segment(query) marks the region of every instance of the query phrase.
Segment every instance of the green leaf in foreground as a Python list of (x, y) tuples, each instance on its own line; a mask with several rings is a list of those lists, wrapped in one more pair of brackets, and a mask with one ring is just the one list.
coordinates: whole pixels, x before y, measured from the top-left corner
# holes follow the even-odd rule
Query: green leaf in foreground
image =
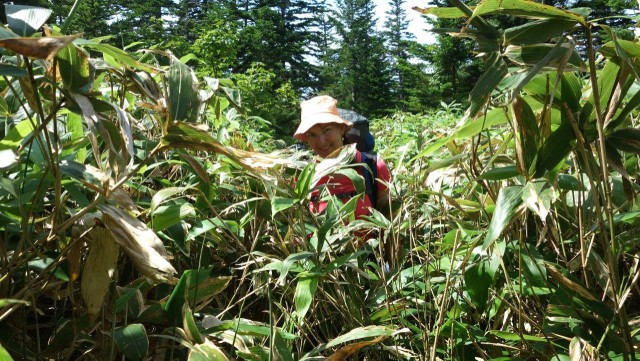
[(311, 276), (299, 279), (296, 287), (295, 294), (295, 302), (296, 310), (299, 322), (303, 320), (310, 307), (316, 290), (318, 285), (318, 276)]
[(131, 324), (124, 327), (115, 328), (114, 337), (114, 341), (119, 350), (125, 355), (125, 357), (131, 360), (140, 360), (147, 355), (149, 344), (145, 328), (142, 324)]
[(6, 349), (0, 343), (0, 361), (13, 361), (13, 359)]
[(516, 166), (507, 166), (505, 167), (495, 168), (487, 171), (481, 174), (477, 179), (494, 180), (502, 180), (511, 178), (516, 176), (520, 174)]
[(520, 17), (538, 19), (558, 19), (576, 22), (577, 23), (585, 24), (586, 20), (581, 16), (575, 13), (557, 8), (552, 6), (541, 4), (532, 1), (520, 0), (483, 0), (475, 9), (472, 18), (482, 15), (495, 14), (493, 15), (504, 14)]
[(522, 202), (523, 186), (512, 186), (500, 189), (492, 219), (483, 244), (483, 250), (486, 250), (500, 235), (505, 229), (517, 212)]

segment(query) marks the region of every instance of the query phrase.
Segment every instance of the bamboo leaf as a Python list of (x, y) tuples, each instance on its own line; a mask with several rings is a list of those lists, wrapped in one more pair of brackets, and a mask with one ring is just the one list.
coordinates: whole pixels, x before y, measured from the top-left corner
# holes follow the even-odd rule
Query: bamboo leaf
[(575, 27), (576, 22), (562, 19), (548, 19), (542, 20), (532, 21), (525, 24), (507, 29), (504, 32), (505, 43), (509, 45), (530, 45), (543, 43), (557, 36), (561, 35), (566, 31)]
[(497, 53), (491, 54), (486, 62), (486, 71), (480, 78), (471, 92), (469, 96), (470, 105), (464, 118), (474, 118), (483, 108), (490, 99), (493, 91), (508, 73), (508, 68), (501, 56)]
[(488, 129), (495, 125), (506, 124), (510, 119), (508, 114), (504, 108), (494, 108), (484, 115), (479, 116), (475, 119), (468, 121), (453, 134), (453, 139), (459, 140), (462, 139), (468, 139), (475, 136), (485, 129)]
[(206, 338), (203, 337), (198, 328), (192, 312), (189, 306), (186, 303), (182, 305), (182, 310), (183, 328), (186, 334), (190, 341), (196, 344), (202, 344), (205, 342)]
[[(0, 75), (5, 76), (20, 77), (24, 77), (28, 76), (28, 72), (26, 69), (9, 64), (0, 64)], [(4, 97), (3, 100), (4, 102)]]
[(477, 179), (492, 180), (492, 181), (508, 179), (517, 176), (521, 174), (516, 166), (507, 166), (503, 167), (491, 169), (482, 173)]
[(297, 283), (294, 297), (297, 317), (299, 323), (302, 323), (310, 307), (315, 293), (318, 285), (318, 276), (307, 276), (299, 279)]
[(636, 91), (634, 95), (629, 99), (624, 107), (610, 123), (606, 125), (607, 130), (612, 130), (616, 128), (621, 124), (628, 118), (631, 113), (640, 107), (640, 91)]
[(491, 330), (490, 333), (502, 339), (510, 341), (519, 341), (523, 340), (535, 342), (547, 342), (547, 338), (525, 334), (520, 335), (515, 333), (497, 330)]
[(52, 10), (40, 7), (36, 7), (20, 5), (6, 4), (5, 7), (5, 11), (7, 20), (7, 24), (12, 31), (21, 36), (26, 37), (32, 36), (34, 34), (46, 23), (52, 13)]
[(5, 361), (13, 361), (13, 359), (7, 350), (3, 347), (1, 343), (0, 344), (0, 360)]
[[(244, 156), (248, 153), (240, 150), (225, 146), (208, 133), (206, 126), (202, 126), (181, 122), (172, 122), (169, 126), (166, 133), (160, 143), (160, 149), (163, 150), (175, 148), (184, 148), (212, 152), (216, 154), (224, 155), (253, 174), (260, 177), (265, 177), (264, 172), (258, 172), (244, 161)], [(284, 159), (280, 159), (280, 162), (288, 162)]]
[(395, 329), (390, 328), (383, 326), (362, 326), (354, 329), (342, 335), (335, 338), (326, 344), (316, 349), (316, 350), (320, 351), (328, 349), (336, 346), (340, 344), (356, 340), (373, 337), (378, 337), (382, 336), (387, 337), (392, 336), (398, 333), (399, 331)]
[(487, 250), (506, 228), (516, 214), (517, 214), (522, 203), (523, 186), (513, 186), (500, 189), (496, 203), (495, 209), (482, 247), (483, 250)]
[(369, 341), (364, 341), (344, 346), (338, 350), (325, 360), (330, 361), (342, 361), (347, 359), (348, 357), (357, 352), (361, 349), (365, 347), (379, 343), (386, 339), (386, 336), (381, 336)]
[(188, 186), (186, 187), (172, 187), (164, 188), (156, 192), (152, 197), (149, 209), (149, 214), (153, 215), (157, 208), (168, 200), (174, 197), (174, 196), (185, 192), (192, 187)]
[[(617, 39), (616, 41), (612, 41), (608, 42), (600, 47), (598, 51), (608, 58), (612, 58), (620, 56), (619, 50), (624, 51), (629, 58), (640, 58), (640, 44), (632, 41), (627, 40)], [(615, 45), (617, 41), (618, 46)]]
[(309, 194), (312, 183), (311, 183), (314, 178), (315, 168), (315, 162), (309, 162), (305, 167), (298, 177), (294, 190), (299, 200), (304, 199)]
[[(166, 76), (168, 85), (168, 96), (167, 103), (169, 111), (168, 122), (178, 121), (191, 122), (195, 122), (199, 116), (200, 104), (199, 93), (197, 89), (197, 80), (191, 68), (181, 62), (176, 58), (171, 55), (171, 64), (168, 72)], [(166, 123), (162, 128), (166, 130), (168, 125)]]
[(82, 274), (81, 285), (81, 293), (91, 321), (93, 322), (101, 313), (105, 297), (107, 294), (116, 269), (119, 252), (119, 248), (112, 235), (108, 230), (100, 227), (94, 227), (87, 236), (89, 243), (89, 250)]
[(10, 38), (0, 39), (0, 46), (21, 55), (41, 59), (52, 60), (58, 53), (62, 49), (75, 40), (81, 37), (83, 34), (74, 34), (76, 35), (62, 36), (53, 36), (34, 38)]
[(523, 66), (538, 66), (540, 69), (545, 68), (551, 68), (555, 69), (562, 65), (566, 71), (586, 71), (586, 67), (581, 57), (572, 45), (567, 43), (563, 43), (559, 45), (553, 44), (541, 44), (521, 46), (508, 45), (503, 54), (503, 55), (516, 64)]
[(3, 149), (5, 150), (0, 150), (0, 170), (7, 170), (18, 164), (19, 160), (18, 156), (13, 150), (9, 149)]
[(607, 142), (612, 146), (617, 149), (622, 151), (636, 154), (640, 154), (640, 129), (634, 128), (622, 128), (613, 132), (606, 137)]
[(550, 6), (531, 1), (521, 0), (483, 0), (475, 9), (471, 18), (478, 16), (491, 14), (494, 15), (500, 14), (535, 19), (557, 19), (570, 21), (582, 24), (586, 26), (586, 19), (575, 13)]
[(474, 264), (464, 271), (465, 288), (471, 300), (479, 312), (484, 312), (489, 296), (490, 289), (492, 288), (494, 282), (495, 274), (500, 264), (498, 258), (492, 258), (489, 260), (485, 260)]
[(115, 240), (123, 249), (132, 260), (134, 264), (140, 272), (152, 282), (166, 282), (171, 280), (176, 271), (166, 258), (166, 251), (162, 242), (154, 232), (147, 228), (145, 224), (127, 214), (123, 211), (111, 205), (104, 204), (98, 207), (103, 213), (102, 220), (113, 235)]
[(205, 340), (205, 342), (201, 344), (195, 345), (190, 349), (188, 357), (188, 361), (228, 361), (229, 359), (219, 347), (209, 340)]
[(297, 199), (281, 197), (275, 197), (271, 199), (271, 210), (272, 216), (275, 216), (276, 214), (289, 208), (296, 204), (298, 201)]
[(573, 147), (573, 144), (576, 138), (573, 130), (568, 122), (566, 122), (561, 124), (559, 128), (548, 137), (542, 146), (538, 154), (538, 160), (536, 168), (535, 177), (539, 178), (543, 176), (546, 171), (550, 171), (556, 168), (567, 156)]
[(91, 76), (92, 71), (88, 54), (81, 49), (72, 44), (71, 44), (58, 52), (57, 56), (59, 72), (65, 86), (69, 90), (77, 93), (86, 94), (92, 90), (93, 86), (93, 80)]
[(128, 67), (149, 73), (153, 73), (157, 71), (157, 69), (136, 60), (124, 51), (111, 45), (98, 42), (94, 40), (86, 40), (82, 39), (77, 41), (77, 46), (85, 47), (103, 54), (103, 57), (110, 56), (119, 64), (124, 67)]
[(278, 284), (284, 285), (285, 280), (288, 273), (293, 264), (298, 261), (305, 260), (316, 255), (311, 252), (298, 252), (300, 253), (295, 253), (288, 256), (282, 264), (282, 267), (280, 271), (280, 276), (278, 279)]
[(545, 181), (534, 181), (526, 183), (523, 189), (522, 199), (526, 207), (539, 216), (544, 223), (551, 209), (551, 205), (556, 201), (555, 190)]
[(127, 359), (134, 360), (138, 360), (142, 359), (147, 355), (149, 344), (149, 342), (145, 328), (142, 324), (130, 324), (126, 326), (116, 328), (114, 334), (113, 339), (115, 344), (118, 348), (125, 356)]
[(151, 220), (152, 230), (158, 232), (163, 231), (189, 217), (194, 217), (196, 214), (196, 209), (192, 204), (183, 199), (179, 199), (171, 204), (162, 206), (155, 210)]
[[(467, 15), (463, 11), (456, 7), (439, 7), (433, 6), (435, 7), (422, 8), (417, 6), (412, 8), (412, 10), (422, 13), (424, 15), (433, 15), (441, 19), (452, 19), (467, 18)], [(473, 6), (468, 7), (472, 10), (476, 8)]]
[(521, 174), (528, 176), (536, 160), (535, 156), (537, 152), (541, 134), (536, 117), (528, 102), (521, 97), (515, 97), (512, 102), (512, 111), (518, 133), (516, 140), (516, 154), (518, 161), (518, 166)]

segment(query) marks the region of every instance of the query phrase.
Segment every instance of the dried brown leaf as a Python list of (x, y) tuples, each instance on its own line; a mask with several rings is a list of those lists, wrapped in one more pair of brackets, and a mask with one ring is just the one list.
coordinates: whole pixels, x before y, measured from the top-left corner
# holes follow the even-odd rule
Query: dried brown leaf
[(107, 295), (110, 283), (114, 275), (117, 263), (119, 252), (119, 246), (115, 241), (113, 235), (107, 229), (100, 227), (96, 227), (91, 230), (87, 236), (90, 241), (90, 249), (84, 267), (81, 283), (81, 291), (89, 316), (92, 321), (99, 315), (106, 295)]
[(379, 343), (384, 340), (387, 336), (381, 336), (369, 341), (364, 341), (351, 344), (345, 346), (336, 351), (334, 354), (327, 358), (327, 361), (340, 361), (344, 360), (351, 355), (363, 348), (371, 345)]
[(34, 58), (50, 60), (63, 48), (76, 39), (80, 38), (83, 34), (82, 33), (66, 36), (51, 36), (35, 38), (25, 37), (21, 37), (0, 39), (0, 46), (19, 54)]
[(98, 207), (103, 213), (103, 222), (112, 233), (116, 242), (121, 245), (123, 249), (132, 260), (137, 269), (147, 278), (153, 282), (171, 282), (175, 281), (172, 276), (176, 271), (172, 265), (166, 260), (166, 251), (164, 245), (157, 235), (143, 223), (122, 210), (110, 205), (102, 205)]

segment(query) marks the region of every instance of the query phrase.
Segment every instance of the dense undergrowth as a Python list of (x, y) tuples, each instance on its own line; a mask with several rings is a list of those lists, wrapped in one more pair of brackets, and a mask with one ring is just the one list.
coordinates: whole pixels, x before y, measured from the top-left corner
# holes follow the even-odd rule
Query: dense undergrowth
[[(439, 16), (471, 18), (463, 34), (477, 38), (488, 65), (465, 112), (458, 104), (445, 104), (432, 114), (399, 114), (372, 121), (379, 152), (392, 169), (392, 218), (376, 213), (364, 220), (352, 221), (355, 204), (334, 199), (323, 215), (311, 215), (306, 204), (314, 179), (338, 170), (364, 187), (348, 160), (353, 148), (346, 147), (338, 158), (309, 164), (309, 154), (272, 137), (273, 128), (268, 121), (246, 114), (234, 85), (225, 79), (196, 78), (190, 68), (170, 53), (155, 51), (130, 54), (95, 40), (63, 35), (65, 29), (52, 29), (43, 39), (32, 36), (47, 19), (47, 10), (8, 6), (13, 21), (0, 33), (4, 50), (0, 72), (2, 123), (0, 178), (0, 359), (160, 359), (224, 360), (461, 359), (633, 359), (638, 343), (638, 217), (636, 201), (639, 143), (637, 117), (640, 44), (620, 39), (578, 54), (566, 33), (575, 28), (594, 29), (584, 10), (569, 12), (527, 2), (486, 1), (472, 11), (459, 3), (457, 8), (430, 10)], [(481, 17), (499, 13), (538, 18), (517, 29), (497, 30)], [(378, 236), (363, 245), (352, 234), (371, 228)]]

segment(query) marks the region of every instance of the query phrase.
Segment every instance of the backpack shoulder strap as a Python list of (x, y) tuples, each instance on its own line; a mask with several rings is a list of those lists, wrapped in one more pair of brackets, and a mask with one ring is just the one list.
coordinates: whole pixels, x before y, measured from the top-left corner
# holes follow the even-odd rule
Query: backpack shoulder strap
[(361, 163), (367, 164), (370, 169), (370, 171), (363, 166), (362, 174), (365, 180), (366, 194), (369, 195), (373, 207), (376, 208), (377, 202), (377, 188), (376, 184), (377, 172), (377, 155), (373, 152), (361, 152)]

